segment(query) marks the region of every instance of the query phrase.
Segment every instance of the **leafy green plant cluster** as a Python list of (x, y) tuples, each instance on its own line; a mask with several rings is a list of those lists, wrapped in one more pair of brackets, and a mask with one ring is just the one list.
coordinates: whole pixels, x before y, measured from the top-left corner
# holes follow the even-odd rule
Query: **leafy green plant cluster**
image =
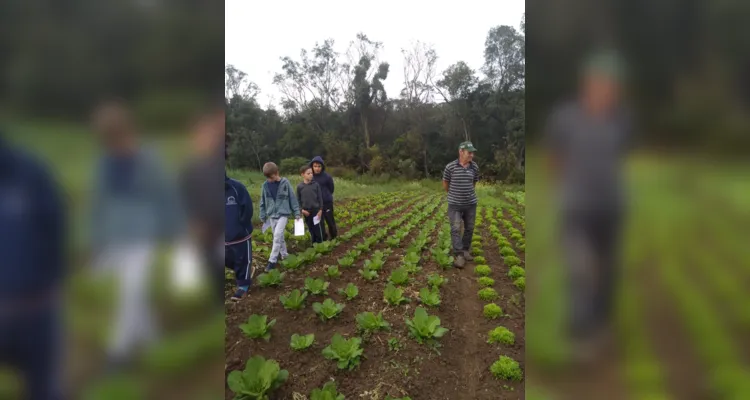
[(498, 343), (508, 345), (513, 345), (515, 342), (515, 336), (513, 332), (502, 326), (498, 326), (489, 332), (488, 337), (487, 343), (492, 344)]
[(493, 363), (490, 367), (490, 371), (496, 378), (511, 381), (521, 381), (523, 377), (523, 373), (518, 362), (507, 356), (500, 356), (498, 360)]
[(345, 305), (336, 303), (332, 298), (328, 298), (322, 302), (324, 303), (319, 303), (317, 302), (313, 304), (313, 309), (316, 314), (324, 321), (332, 319), (339, 315), (345, 307)]
[(484, 277), (488, 276), (491, 274), (491, 270), (489, 266), (484, 264), (480, 265), (478, 265), (474, 268), (474, 272), (477, 276)]
[(357, 286), (352, 283), (348, 283), (346, 287), (339, 290), (339, 293), (344, 296), (347, 300), (352, 300), (359, 295), (359, 290)]
[(269, 272), (263, 273), (258, 276), (258, 281), (261, 287), (265, 287), (278, 286), (282, 283), (285, 273), (280, 272), (278, 269), (274, 269)]
[(341, 335), (337, 333), (333, 337), (330, 345), (323, 349), (322, 355), (327, 359), (336, 361), (338, 369), (345, 369), (352, 370), (360, 364), (360, 358), (364, 351), (360, 346), (362, 341), (360, 338), (355, 337), (350, 339), (346, 339)]
[(492, 301), (498, 298), (498, 294), (494, 289), (490, 287), (487, 287), (480, 290), (479, 289), (478, 295), (481, 300), (488, 301)]
[(258, 339), (262, 338), (266, 341), (270, 340), (271, 336), (270, 330), (275, 324), (277, 320), (273, 319), (269, 323), (267, 315), (262, 315), (252, 314), (245, 323), (239, 326), (243, 333), (248, 337), (254, 339)]
[(311, 333), (306, 335), (292, 334), (291, 341), (290, 345), (293, 350), (299, 351), (304, 350), (308, 348), (312, 345), (314, 341), (315, 335)]
[(412, 319), (406, 319), (405, 322), (409, 330), (410, 334), (418, 343), (422, 344), (443, 337), (449, 330), (440, 326), (440, 318), (433, 315), (429, 315), (425, 309), (421, 307), (417, 307)]
[(321, 279), (316, 279), (308, 277), (304, 282), (304, 286), (307, 291), (314, 295), (326, 295), (329, 294), (327, 290), (331, 283), (325, 281)]
[(328, 381), (330, 382), (325, 383), (323, 387), (314, 389), (313, 390), (310, 395), (310, 400), (345, 400), (345, 395), (338, 393), (336, 384), (332, 381)]
[(494, 303), (490, 303), (490, 304), (485, 305), (483, 311), (484, 316), (489, 319), (496, 319), (502, 316), (503, 312), (502, 308), (498, 305)]
[(292, 310), (298, 310), (304, 307), (304, 302), (308, 294), (306, 291), (301, 291), (298, 289), (294, 289), (289, 293), (285, 295), (281, 295), (279, 298), (281, 302), (285, 309)]
[(491, 287), (495, 284), (495, 280), (486, 276), (484, 276), (477, 279), (477, 283), (478, 283), (480, 287)]
[(229, 388), (235, 395), (235, 400), (246, 399), (256, 399), (260, 400), (269, 398), (269, 394), (280, 387), (287, 380), (289, 375), (287, 370), (282, 370), (277, 362), (273, 360), (267, 360), (261, 356), (254, 356), (247, 361), (244, 370), (240, 371), (235, 370), (229, 373), (227, 377), (227, 384)]

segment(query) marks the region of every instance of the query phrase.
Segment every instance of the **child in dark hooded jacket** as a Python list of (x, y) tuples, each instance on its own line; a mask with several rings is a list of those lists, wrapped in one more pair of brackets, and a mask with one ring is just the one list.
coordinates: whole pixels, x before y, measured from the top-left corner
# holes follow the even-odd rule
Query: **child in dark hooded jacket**
[[(313, 169), (313, 180), (322, 188), (323, 206), (323, 216), (320, 223), (324, 236), (324, 240), (335, 239), (337, 236), (337, 229), (334, 216), (334, 200), (333, 196), (334, 190), (334, 180), (325, 170), (325, 165), (321, 156), (317, 156), (312, 159), (310, 164)], [(325, 230), (327, 225), (328, 231)]]

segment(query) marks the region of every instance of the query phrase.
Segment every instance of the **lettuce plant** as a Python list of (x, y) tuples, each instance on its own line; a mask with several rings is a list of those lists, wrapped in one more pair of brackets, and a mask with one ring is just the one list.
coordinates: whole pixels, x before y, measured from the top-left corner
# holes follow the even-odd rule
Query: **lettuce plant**
[(297, 334), (293, 334), (291, 338), (290, 346), (296, 351), (300, 351), (309, 348), (313, 344), (315, 336), (314, 334), (301, 335)]
[(404, 291), (401, 289), (396, 287), (390, 282), (386, 287), (384, 291), (384, 298), (385, 302), (391, 305), (398, 305), (409, 302), (409, 300), (403, 296)]
[(339, 304), (330, 298), (328, 298), (322, 303), (317, 302), (313, 304), (313, 309), (320, 317), (324, 321), (329, 320), (335, 317), (341, 313), (345, 307), (343, 304)]
[(360, 364), (360, 358), (363, 353), (363, 349), (360, 347), (361, 343), (361, 339), (356, 337), (347, 340), (344, 337), (337, 333), (333, 337), (330, 345), (323, 349), (322, 354), (327, 359), (337, 361), (337, 367), (340, 369), (345, 369), (352, 370)]
[(345, 296), (347, 300), (351, 300), (358, 296), (359, 291), (357, 286), (352, 283), (348, 283), (348, 285), (344, 288), (339, 290), (339, 293), (344, 296)]
[(359, 330), (363, 332), (370, 333), (380, 330), (387, 330), (390, 328), (390, 324), (383, 318), (382, 313), (375, 314), (371, 312), (364, 312), (357, 315), (356, 318)]
[(241, 371), (236, 370), (229, 373), (227, 380), (227, 384), (229, 388), (235, 395), (234, 399), (252, 399), (263, 400), (269, 398), (269, 394), (282, 385), (288, 378), (288, 370), (282, 370), (277, 362), (273, 360), (267, 360), (261, 356), (254, 356), (247, 361), (245, 368)]
[(299, 289), (295, 289), (286, 295), (282, 295), (279, 297), (280, 301), (286, 309), (291, 310), (298, 310), (304, 307), (304, 301), (308, 294), (306, 291), (300, 291)]
[(305, 279), (304, 285), (306, 290), (315, 295), (328, 295), (327, 289), (331, 283), (325, 281), (321, 279), (314, 279), (309, 277)]
[(417, 306), (413, 319), (405, 319), (405, 322), (410, 331), (410, 335), (420, 344), (442, 337), (448, 332), (448, 329), (440, 326), (440, 318), (433, 315), (429, 315), (425, 309)]
[(270, 328), (274, 326), (277, 321), (274, 319), (267, 323), (267, 316), (254, 314), (248, 318), (247, 322), (239, 326), (243, 333), (250, 338), (257, 339), (261, 338), (267, 341), (271, 338)]

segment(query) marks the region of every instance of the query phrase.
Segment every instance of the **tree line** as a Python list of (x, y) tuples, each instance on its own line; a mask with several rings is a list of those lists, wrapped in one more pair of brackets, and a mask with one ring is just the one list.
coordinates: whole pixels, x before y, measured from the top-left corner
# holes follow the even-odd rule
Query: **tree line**
[[(328, 165), (351, 173), (412, 179), (438, 177), (447, 163), (456, 157), (458, 143), (469, 140), (478, 148), (476, 159), (480, 162), (484, 178), (521, 183), (524, 178), (525, 126), (525, 16), (519, 28), (504, 25), (491, 28), (486, 36), (483, 64), (477, 71), (460, 59), (441, 72), (436, 69), (438, 54), (431, 45), (419, 41), (402, 51), (404, 69), (397, 74), (381, 56), (383, 44), (361, 32), (342, 53), (338, 51), (332, 38), (318, 43), (311, 49), (303, 49), (298, 58), (284, 56), (273, 81), (282, 96), (279, 106), (258, 104), (259, 87), (244, 72), (227, 63), (225, 70), (227, 117), (228, 167), (260, 170), (264, 161), (273, 160), (296, 168), (301, 160), (322, 154)], [(387, 93), (383, 82), (401, 78), (403, 82), (400, 93)]]

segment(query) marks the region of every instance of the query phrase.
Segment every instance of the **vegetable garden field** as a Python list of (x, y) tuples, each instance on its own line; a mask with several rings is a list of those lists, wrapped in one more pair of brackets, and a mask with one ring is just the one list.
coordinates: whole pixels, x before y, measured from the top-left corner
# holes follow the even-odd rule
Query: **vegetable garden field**
[[(310, 247), (309, 240), (292, 237), (292, 222), (287, 228), (287, 242), (291, 255), (276, 272), (257, 274), (249, 297), (226, 307), (226, 399), (250, 393), (275, 399), (396, 399), (430, 400), (449, 399), (524, 399), (524, 353), (525, 225), (522, 193), (509, 193), (508, 203), (480, 203), (472, 248), (475, 258), (461, 270), (453, 268), (450, 254), (450, 234), (444, 194), (429, 190), (399, 190), (341, 201), (336, 210), (339, 237), (334, 241)], [(261, 272), (270, 251), (271, 235), (255, 231), (253, 261)], [(231, 293), (231, 279), (228, 275), (227, 298)]]
[(543, 366), (552, 367), (566, 355), (566, 345), (560, 335), (564, 278), (554, 242), (554, 217), (542, 176), (527, 176), (533, 219), (532, 247), (526, 261), (533, 265), (528, 298), (529, 309), (527, 358), (534, 368), (527, 371), (527, 391), (531, 393), (543, 388), (547, 394), (536, 398), (558, 400), (587, 398), (630, 399), (750, 399), (750, 294), (750, 252), (744, 230), (750, 220), (750, 189), (746, 166), (707, 165), (689, 161), (640, 157), (628, 164), (631, 204), (624, 240), (624, 259), (614, 351), (598, 360), (595, 368), (586, 369), (566, 368), (558, 373), (541, 372)]

